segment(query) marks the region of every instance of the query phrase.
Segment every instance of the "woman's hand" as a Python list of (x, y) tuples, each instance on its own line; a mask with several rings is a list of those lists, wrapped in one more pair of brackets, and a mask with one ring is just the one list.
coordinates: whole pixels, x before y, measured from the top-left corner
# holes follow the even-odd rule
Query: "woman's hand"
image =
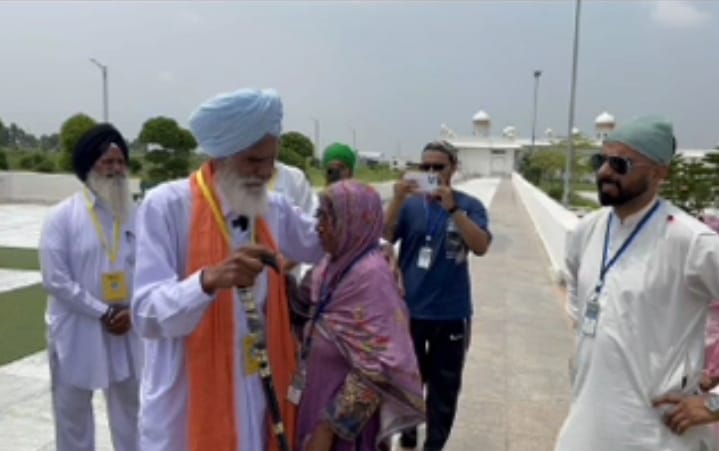
[(719, 384), (719, 377), (715, 376), (714, 377), (710, 376), (707, 374), (705, 374), (702, 379), (701, 384), (700, 382), (700, 387), (702, 391), (707, 392), (711, 390)]
[(328, 422), (324, 421), (317, 426), (309, 439), (305, 444), (304, 451), (331, 451), (334, 439), (334, 434)]
[(680, 435), (687, 431), (691, 427), (715, 422), (719, 420), (707, 409), (704, 398), (699, 396), (690, 396), (668, 395), (655, 401), (654, 406), (668, 405), (674, 407), (665, 418), (666, 425), (675, 433)]

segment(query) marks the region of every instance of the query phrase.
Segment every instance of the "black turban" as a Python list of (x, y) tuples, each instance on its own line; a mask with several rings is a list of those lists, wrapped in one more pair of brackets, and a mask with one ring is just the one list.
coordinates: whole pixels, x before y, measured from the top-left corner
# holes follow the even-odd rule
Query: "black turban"
[(89, 172), (96, 162), (108, 148), (111, 143), (116, 144), (122, 151), (126, 161), (129, 159), (128, 150), (128, 146), (119, 131), (110, 124), (98, 124), (84, 134), (80, 139), (75, 146), (73, 154), (73, 168), (77, 176), (80, 180), (85, 181)]

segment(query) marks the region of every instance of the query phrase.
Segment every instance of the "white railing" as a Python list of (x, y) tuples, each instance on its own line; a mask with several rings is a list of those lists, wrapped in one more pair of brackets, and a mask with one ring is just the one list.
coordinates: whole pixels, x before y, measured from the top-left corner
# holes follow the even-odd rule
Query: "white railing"
[[(0, 171), (0, 202), (17, 203), (54, 204), (71, 195), (82, 188), (82, 184), (74, 174), (62, 173), (47, 174), (43, 173), (19, 171)], [(136, 194), (140, 192), (139, 179), (131, 178), (130, 183), (131, 193)]]
[(560, 283), (564, 283), (564, 257), (567, 238), (570, 231), (574, 229), (579, 220), (578, 216), (522, 177), (519, 173), (513, 173), (512, 178), (513, 187), (518, 194), (526, 208), (543, 243), (551, 264), (550, 270), (556, 281)]

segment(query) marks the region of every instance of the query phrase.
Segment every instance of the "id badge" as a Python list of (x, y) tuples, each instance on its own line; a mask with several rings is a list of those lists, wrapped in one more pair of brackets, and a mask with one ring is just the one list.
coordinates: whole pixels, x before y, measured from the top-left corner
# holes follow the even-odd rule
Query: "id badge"
[(112, 272), (110, 273), (106, 273), (102, 275), (102, 288), (104, 300), (109, 303), (115, 303), (126, 302), (128, 297), (128, 289), (124, 272)]
[(432, 250), (429, 246), (425, 246), (420, 249), (417, 264), (418, 268), (426, 270), (429, 269), (431, 263), (432, 257)]
[(299, 405), (301, 400), (304, 388), (305, 383), (305, 379), (303, 375), (298, 372), (293, 377), (292, 382), (288, 388), (287, 398), (289, 402), (295, 405)]
[(251, 335), (247, 335), (244, 339), (245, 372), (245, 375), (252, 376), (258, 373), (260, 368), (259, 360), (255, 356), (255, 338)]
[(582, 331), (585, 335), (590, 336), (595, 336), (597, 328), (598, 321), (598, 317), (600, 312), (600, 308), (599, 304), (597, 300), (590, 300), (586, 305), (584, 319), (582, 326)]

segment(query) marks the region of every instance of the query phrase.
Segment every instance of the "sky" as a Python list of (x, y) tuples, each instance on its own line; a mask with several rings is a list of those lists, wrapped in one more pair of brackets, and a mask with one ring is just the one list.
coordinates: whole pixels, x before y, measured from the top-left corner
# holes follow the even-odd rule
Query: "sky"
[[(56, 132), (64, 120), (78, 111), (102, 119), (101, 72), (88, 59), (95, 58), (109, 67), (110, 119), (129, 139), (134, 139), (147, 119), (160, 115), (175, 118), (183, 127), (196, 106), (214, 95), (243, 87), (276, 88), (283, 98), (285, 112), (284, 129), (300, 131), (313, 138), (315, 119), (319, 122), (321, 146), (338, 140), (352, 144), (353, 130), (358, 149), (410, 158), (418, 155), (424, 143), (437, 137), (443, 123), (460, 135), (472, 134), (471, 118), (480, 108), (490, 114), (495, 134), (513, 124), (521, 137), (531, 135), (534, 70), (542, 70), (538, 94), (537, 135), (550, 127), (559, 135), (567, 135), (575, 1), (507, 1), (377, 2), (361, 1), (273, 2), (164, 1), (0, 2), (0, 120), (14, 122), (37, 135)], [(595, 116), (607, 110), (620, 122), (645, 114), (661, 114), (673, 121), (680, 148), (709, 148), (719, 143), (719, 1), (597, 1), (583, 0), (581, 13), (575, 125), (591, 135)]]

